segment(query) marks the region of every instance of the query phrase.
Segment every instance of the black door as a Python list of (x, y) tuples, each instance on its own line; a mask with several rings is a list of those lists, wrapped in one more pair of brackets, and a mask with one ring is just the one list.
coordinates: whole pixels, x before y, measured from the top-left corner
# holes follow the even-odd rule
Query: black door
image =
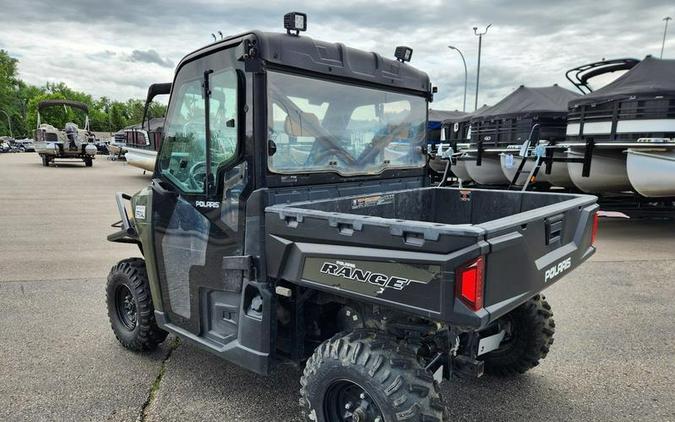
[(219, 343), (226, 343), (236, 337), (241, 291), (241, 277), (233, 276), (232, 267), (224, 264), (225, 258), (242, 255), (244, 234), (244, 202), (239, 199), (248, 182), (246, 163), (240, 159), (243, 155), (242, 129), (240, 125), (242, 89), (241, 74), (234, 65), (232, 54), (225, 50), (182, 65), (174, 82), (165, 125), (165, 138), (158, 156), (153, 182), (153, 220), (155, 259), (162, 295), (163, 307), (168, 324)]

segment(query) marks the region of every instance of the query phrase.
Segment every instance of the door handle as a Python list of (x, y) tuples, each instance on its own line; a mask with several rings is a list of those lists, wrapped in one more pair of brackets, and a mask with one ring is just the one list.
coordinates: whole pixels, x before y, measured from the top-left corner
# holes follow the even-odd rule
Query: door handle
[(158, 194), (173, 197), (177, 197), (178, 193), (171, 185), (165, 182), (160, 179), (152, 179), (152, 187)]

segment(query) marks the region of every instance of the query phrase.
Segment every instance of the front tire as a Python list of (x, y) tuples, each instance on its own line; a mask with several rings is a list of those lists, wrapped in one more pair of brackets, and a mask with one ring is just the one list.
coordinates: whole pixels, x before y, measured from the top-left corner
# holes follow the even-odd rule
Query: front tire
[(499, 348), (481, 358), (485, 361), (485, 373), (498, 376), (509, 376), (521, 374), (538, 365), (540, 360), (546, 357), (553, 342), (553, 336), (555, 332), (555, 324), (551, 307), (542, 295), (536, 295), (525, 303), (504, 316), (502, 322), (506, 328), (507, 333)]
[(87, 157), (83, 159), (86, 167), (92, 167), (93, 165), (93, 159), (91, 157)]
[(307, 362), (301, 381), (301, 404), (306, 419), (316, 422), (358, 421), (363, 422), (389, 422), (418, 420), (439, 422), (447, 420), (437, 384), (430, 373), (426, 371), (412, 350), (405, 344), (381, 332), (360, 330), (341, 337), (335, 337), (321, 344)]
[(50, 160), (48, 156), (46, 155), (41, 155), (42, 163), (43, 166), (48, 167), (50, 162)]
[(109, 319), (114, 333), (119, 342), (126, 348), (135, 351), (147, 351), (155, 349), (166, 337), (168, 333), (159, 328), (154, 317), (154, 309), (144, 260), (140, 258), (131, 258), (121, 261), (110, 270), (106, 288), (106, 297)]

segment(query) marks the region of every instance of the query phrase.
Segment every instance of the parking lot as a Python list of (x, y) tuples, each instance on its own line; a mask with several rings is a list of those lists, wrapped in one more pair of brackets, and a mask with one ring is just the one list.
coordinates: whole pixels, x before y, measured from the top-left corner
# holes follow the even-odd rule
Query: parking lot
[[(37, 154), (0, 154), (0, 420), (188, 421), (193, 420), (246, 421), (298, 421), (299, 367), (281, 366), (269, 377), (257, 376), (170, 337), (157, 352), (147, 355), (134, 354), (120, 346), (109, 328), (104, 299), (106, 273), (117, 260), (139, 254), (136, 247), (106, 242), (106, 235), (112, 232), (110, 224), (118, 219), (113, 197), (114, 191), (136, 192), (151, 180), (138, 169), (98, 156), (92, 169), (76, 163), (43, 168)], [(486, 377), (443, 384), (443, 392), (452, 420), (675, 420), (675, 221), (601, 220), (597, 255), (545, 293), (555, 313), (556, 337), (549, 357), (527, 375), (508, 380)]]

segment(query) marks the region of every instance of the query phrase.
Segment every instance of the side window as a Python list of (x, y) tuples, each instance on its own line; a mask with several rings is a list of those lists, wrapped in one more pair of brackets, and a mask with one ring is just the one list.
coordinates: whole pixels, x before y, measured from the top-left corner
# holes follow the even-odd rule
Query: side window
[(209, 107), (210, 111), (211, 157), (211, 174), (215, 175), (219, 166), (231, 160), (236, 154), (238, 140), (237, 73), (233, 70), (229, 69), (223, 71), (215, 72), (210, 78), (211, 94)]
[(165, 139), (159, 157), (159, 169), (160, 173), (179, 187), (184, 193), (200, 193), (204, 191), (203, 176), (205, 172), (206, 153), (205, 148), (206, 141), (204, 100), (202, 96), (201, 78), (191, 80), (184, 81), (179, 85), (168, 112), (165, 127)]
[[(201, 193), (205, 191), (206, 167), (206, 118), (202, 84), (204, 79), (200, 72), (193, 72), (200, 76), (193, 79), (184, 80), (177, 79), (174, 97), (171, 101), (165, 125), (165, 135), (159, 158), (159, 173), (174, 183), (183, 193)], [(209, 80), (211, 95), (209, 99), (209, 118), (211, 141), (210, 147), (211, 167), (208, 172), (215, 177), (219, 166), (231, 160), (236, 154), (238, 138), (237, 89), (237, 75), (234, 69), (226, 69), (212, 73)]]

